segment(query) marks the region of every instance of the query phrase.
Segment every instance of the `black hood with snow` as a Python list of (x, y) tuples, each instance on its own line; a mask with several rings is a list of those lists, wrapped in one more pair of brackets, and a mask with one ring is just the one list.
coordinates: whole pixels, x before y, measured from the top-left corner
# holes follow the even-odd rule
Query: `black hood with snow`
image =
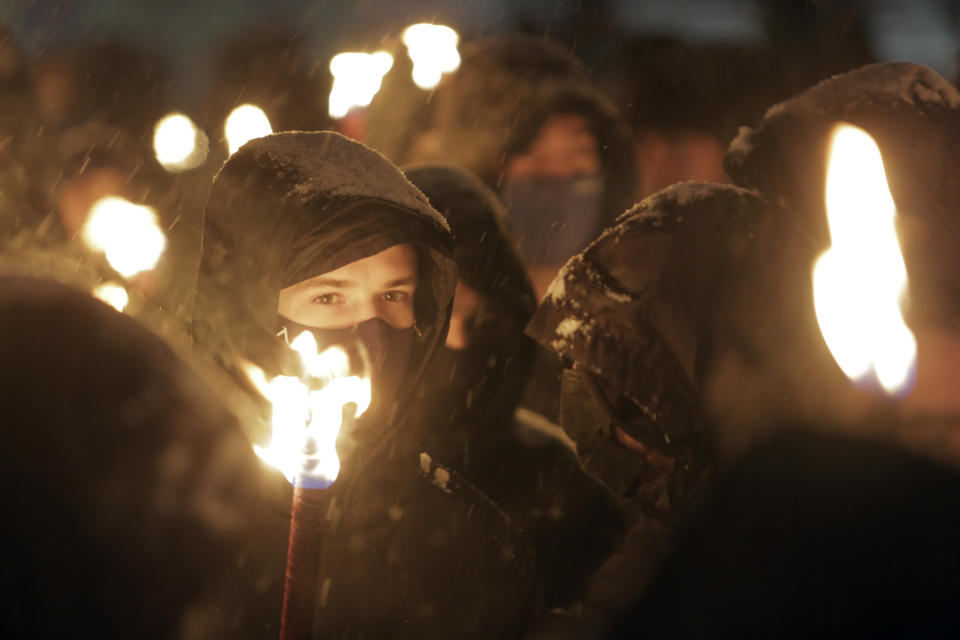
[(900, 240), (911, 282), (911, 314), (921, 321), (944, 322), (943, 315), (960, 312), (957, 302), (946, 303), (953, 309), (941, 309), (946, 300), (960, 300), (960, 219), (956, 210), (960, 192), (960, 91), (927, 67), (907, 62), (873, 64), (830, 78), (769, 109), (761, 122), (754, 128), (742, 127), (739, 136), (732, 142), (724, 162), (726, 171), (737, 184), (761, 191), (771, 203), (783, 208), (817, 251), (828, 248), (829, 240), (824, 195), (829, 138), (835, 125), (844, 122), (863, 128), (875, 139), (881, 151), (890, 191), (897, 205)]
[(382, 155), (335, 132), (284, 132), (249, 141), (227, 160), (213, 183), (204, 216), (202, 253), (198, 272), (193, 327), (196, 340), (211, 351), (228, 367), (235, 367), (239, 356), (253, 361), (272, 374), (282, 368), (286, 347), (276, 335), (280, 328), (277, 310), (280, 289), (373, 255), (398, 244), (412, 243), (419, 254), (421, 276), (415, 301), (418, 326), (422, 334), (416, 338), (404, 389), (411, 391), (433, 351), (443, 342), (456, 280), (456, 269), (452, 257), (452, 238), (444, 218), (431, 207), (424, 196)]
[[(749, 341), (740, 328), (748, 325), (736, 317), (747, 275), (756, 270), (755, 240), (768, 223), (766, 202), (754, 193), (736, 187), (702, 183), (680, 183), (646, 199), (628, 211), (584, 251), (570, 259), (557, 276), (526, 331), (532, 338), (580, 367), (582, 374), (599, 382), (595, 391), (605, 396), (599, 406), (615, 416), (619, 397), (630, 401), (621, 414), (632, 416), (616, 425), (648, 449), (661, 452), (683, 463), (676, 466), (678, 492), (691, 488), (712, 459), (709, 421), (703, 411), (700, 388), (702, 373), (719, 341), (738, 345)], [(571, 422), (564, 416), (564, 426), (577, 443), (582, 462), (588, 446), (599, 445), (611, 434), (602, 426), (588, 436), (592, 444), (583, 441), (584, 434), (570, 432)]]

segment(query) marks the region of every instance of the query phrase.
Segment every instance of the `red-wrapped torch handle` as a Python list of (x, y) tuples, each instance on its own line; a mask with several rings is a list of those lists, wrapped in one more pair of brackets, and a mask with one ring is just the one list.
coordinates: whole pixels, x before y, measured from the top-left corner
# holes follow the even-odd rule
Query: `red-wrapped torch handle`
[(326, 504), (324, 489), (302, 487), (299, 483), (294, 485), (290, 531), (287, 556), (285, 584), (280, 636), (280, 640), (306, 640), (311, 638), (316, 599), (321, 541), (322, 522), (325, 518)]

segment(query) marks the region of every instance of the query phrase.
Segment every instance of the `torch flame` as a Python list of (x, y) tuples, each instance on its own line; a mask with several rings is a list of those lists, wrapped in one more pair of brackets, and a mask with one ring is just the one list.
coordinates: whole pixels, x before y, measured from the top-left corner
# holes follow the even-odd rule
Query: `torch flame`
[(426, 90), (432, 89), (438, 85), (443, 74), (455, 71), (459, 66), (461, 61), (457, 46), (459, 39), (458, 33), (448, 26), (421, 23), (409, 26), (403, 33), (402, 40), (406, 46), (413, 65), (412, 77), (417, 86)]
[[(291, 347), (300, 355), (306, 372), (307, 382), (295, 376), (281, 376), (268, 380), (261, 369), (253, 365), (246, 365), (246, 373), (252, 384), (272, 405), (272, 433), (268, 447), (253, 446), (257, 455), (283, 473), (292, 484), (307, 480), (327, 487), (338, 477), (340, 465), (336, 450), (336, 442), (342, 425), (344, 409), (348, 404), (355, 404), (355, 417), (361, 416), (370, 406), (372, 395), (369, 379), (349, 374), (349, 359), (345, 351), (338, 347), (332, 347), (318, 353), (314, 336), (308, 332), (303, 332), (291, 343)], [(323, 384), (320, 388), (313, 388), (317, 381)]]
[(129, 301), (129, 294), (123, 286), (115, 283), (104, 283), (94, 288), (92, 294), (95, 298), (99, 299), (120, 312), (123, 312)]
[(230, 113), (225, 122), (225, 134), (228, 144), (229, 154), (233, 154), (244, 144), (250, 140), (266, 136), (273, 132), (272, 126), (265, 112), (260, 108), (251, 104), (245, 104), (237, 107)]
[(354, 52), (340, 53), (332, 58), (329, 69), (334, 77), (333, 85), (329, 98), (329, 115), (334, 118), (341, 118), (347, 115), (351, 108), (368, 106), (380, 89), (383, 78), (393, 65), (393, 57), (385, 51), (379, 51), (373, 54)]
[(171, 113), (159, 120), (155, 127), (153, 143), (157, 161), (169, 172), (180, 172), (195, 168), (203, 164), (207, 157), (209, 147), (207, 137), (194, 123), (189, 117), (181, 113)]
[(85, 244), (92, 250), (104, 253), (108, 262), (118, 273), (128, 278), (140, 272), (153, 269), (166, 247), (166, 239), (158, 224), (157, 216), (153, 209), (132, 203), (121, 197), (109, 196), (96, 201), (91, 208), (81, 232)]
[(863, 130), (850, 125), (841, 125), (834, 131), (826, 181), (826, 207), (832, 245), (816, 262), (813, 273), (815, 311), (822, 334), (835, 360), (849, 379), (858, 380), (873, 372), (887, 393), (894, 394), (906, 387), (916, 361), (916, 342), (901, 313), (900, 302), (907, 291), (907, 274), (895, 227), (896, 208), (887, 183), (881, 154), (874, 140)]

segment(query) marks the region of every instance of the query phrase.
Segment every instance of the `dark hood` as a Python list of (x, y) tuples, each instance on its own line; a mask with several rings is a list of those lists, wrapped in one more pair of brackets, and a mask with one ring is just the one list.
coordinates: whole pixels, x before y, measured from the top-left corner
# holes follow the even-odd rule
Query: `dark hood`
[(960, 110), (960, 93), (951, 84), (926, 67), (912, 63), (883, 63), (870, 65), (830, 78), (769, 109), (756, 128), (743, 127), (725, 157), (725, 169), (737, 184), (761, 191), (770, 201), (785, 209), (799, 229), (811, 239), (815, 249), (825, 249), (829, 242), (824, 203), (826, 164), (830, 135), (836, 123), (845, 122), (861, 127), (874, 137), (882, 153), (889, 186), (897, 207), (900, 238), (911, 283), (911, 315), (942, 321), (944, 299), (960, 300), (960, 253), (956, 249), (960, 233), (960, 220), (955, 210), (960, 197)]
[(433, 207), (445, 216), (455, 239), (454, 253), (459, 278), (470, 287), (502, 302), (520, 328), (525, 326), (536, 307), (535, 295), (524, 268), (514, 248), (514, 243), (504, 210), (493, 192), (472, 174), (455, 166), (438, 163), (424, 163), (404, 168), (407, 178), (426, 195)]
[[(630, 433), (640, 441), (667, 451), (703, 439), (707, 425), (701, 414), (698, 386), (701, 371), (717, 341), (746, 342), (733, 311), (738, 288), (754, 267), (753, 242), (766, 223), (767, 204), (760, 196), (741, 188), (701, 183), (680, 183), (646, 199), (624, 214), (583, 252), (573, 257), (557, 276), (526, 331), (532, 338), (600, 378), (615, 392), (631, 398), (649, 418), (647, 433)], [(666, 326), (695, 349), (693, 371), (688, 371), (661, 331)]]
[(513, 423), (513, 415), (530, 371), (535, 344), (522, 333), (535, 308), (534, 292), (513, 245), (503, 209), (492, 192), (471, 174), (455, 167), (439, 164), (425, 164), (405, 169), (408, 178), (423, 191), (435, 208), (444, 214), (455, 236), (455, 256), (459, 277), (464, 283), (484, 296), (485, 300), (473, 326), (470, 345), (459, 351), (443, 348), (429, 367), (423, 391), (427, 396), (422, 423), (428, 428), (428, 441), (436, 442), (432, 448), (450, 464), (457, 462), (469, 443), (476, 444), (477, 438), (500, 438)]
[(585, 117), (597, 139), (606, 180), (602, 217), (606, 226), (635, 200), (635, 178), (632, 132), (613, 104), (592, 87), (579, 60), (563, 47), (539, 37), (513, 35), (483, 39), (463, 46), (461, 67), (438, 87), (434, 101), (432, 120), (419, 149), (413, 152), (414, 159), (449, 162), (472, 170), (490, 189), (497, 189), (506, 157), (527, 147), (535, 138), (541, 126), (552, 115), (576, 114)]
[(457, 272), (452, 258), (452, 239), (447, 224), (413, 185), (383, 156), (358, 143), (332, 132), (285, 132), (250, 141), (227, 160), (213, 183), (203, 222), (203, 245), (197, 281), (193, 326), (196, 341), (213, 352), (227, 367), (235, 367), (239, 356), (250, 359), (272, 374), (281, 369), (285, 347), (276, 334), (278, 330), (278, 292), (287, 286), (372, 255), (402, 242), (415, 245), (421, 264), (421, 282), (415, 302), (421, 336), (416, 338), (404, 390), (412, 390), (434, 350), (444, 339)]

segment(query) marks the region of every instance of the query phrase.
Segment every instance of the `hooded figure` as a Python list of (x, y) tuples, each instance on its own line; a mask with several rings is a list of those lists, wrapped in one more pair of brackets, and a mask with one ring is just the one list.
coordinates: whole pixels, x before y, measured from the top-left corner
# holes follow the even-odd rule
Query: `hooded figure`
[(522, 333), (535, 308), (532, 289), (513, 246), (502, 209), (493, 194), (471, 175), (450, 165), (428, 164), (405, 169), (406, 175), (447, 218), (456, 239), (454, 254), (460, 279), (455, 309), (447, 344), (429, 366), (424, 390), (435, 400), (421, 403), (428, 415), (421, 422), (433, 429), (426, 437), (443, 461), (463, 474), (487, 494), (518, 524), (537, 552), (537, 566), (548, 608), (567, 607), (581, 590), (588, 575), (610, 551), (621, 529), (621, 516), (613, 500), (580, 469), (570, 448), (556, 437), (535, 428), (536, 418), (515, 416), (538, 346)]
[(684, 523), (703, 496), (715, 465), (714, 436), (702, 386), (712, 366), (713, 353), (725, 344), (749, 344), (750, 336), (739, 331), (739, 301), (748, 293), (742, 282), (762, 265), (766, 253), (757, 251), (771, 226), (766, 202), (755, 194), (738, 187), (682, 182), (638, 203), (561, 270), (527, 329), (528, 334), (563, 357), (571, 367), (563, 372), (562, 421), (585, 470), (611, 491), (636, 506), (638, 519), (622, 547), (595, 575), (578, 617), (561, 621), (559, 635), (602, 634), (617, 612), (625, 610), (654, 576), (659, 560), (666, 554), (677, 526)]
[(75, 634), (82, 637), (191, 638), (243, 638), (257, 635), (236, 623), (254, 591), (235, 591), (233, 582), (253, 533), (256, 482), (261, 469), (234, 416), (227, 411), (196, 372), (150, 331), (84, 292), (44, 279), (4, 276), (0, 278), (0, 391), (4, 408), (4, 427), (0, 432), (0, 498), (4, 512), (3, 543), (10, 553), (1, 576), (4, 634), (22, 638), (45, 638)]
[[(640, 604), (621, 620), (613, 637), (635, 638), (718, 637), (838, 638), (857, 637), (958, 637), (960, 617), (954, 604), (960, 594), (960, 517), (955, 506), (960, 498), (960, 405), (956, 391), (960, 378), (958, 264), (960, 124), (960, 92), (927, 68), (909, 62), (869, 65), (829, 79), (770, 109), (756, 128), (744, 128), (727, 155), (728, 172), (739, 182), (759, 189), (780, 207), (785, 230), (802, 239), (806, 249), (771, 269), (781, 292), (759, 288), (760, 273), (750, 277), (758, 293), (744, 301), (755, 313), (742, 321), (746, 330), (764, 334), (766, 324), (777, 328), (778, 342), (755, 342), (756, 352), (717, 370), (714, 376), (728, 378), (724, 422), (771, 422), (772, 435), (750, 443), (752, 447), (722, 475)], [(832, 360), (819, 332), (811, 338), (798, 329), (817, 322), (810, 292), (813, 261), (828, 245), (824, 198), (827, 152), (833, 127), (845, 121), (865, 129), (876, 140), (896, 212), (897, 235), (909, 278), (904, 316), (916, 342), (916, 374), (896, 396), (870, 392), (868, 384), (851, 384)], [(836, 395), (836, 402), (825, 404), (819, 396)]]
[[(342, 467), (336, 483), (327, 490), (334, 500), (329, 530), (324, 533), (316, 633), (344, 637), (416, 637), (442, 635), (458, 637), (512, 637), (522, 632), (533, 607), (530, 556), (509, 519), (486, 496), (455, 473), (436, 464), (422, 442), (423, 427), (417, 424), (419, 385), (431, 357), (445, 337), (456, 275), (447, 223), (397, 169), (379, 154), (338, 134), (288, 132), (249, 141), (227, 161), (214, 182), (204, 221), (203, 250), (198, 277), (193, 329), (199, 343), (212, 349), (223, 364), (236, 367), (240, 358), (251, 360), (272, 374), (289, 368), (287, 341), (303, 331), (313, 332), (320, 345), (362, 343), (368, 353), (374, 394), (373, 404), (350, 433), (341, 433), (338, 446)], [(318, 326), (310, 314), (335, 312), (352, 304), (350, 282), (329, 281), (345, 271), (403, 250), (414, 257), (414, 271), (375, 300), (390, 308), (406, 299), (414, 313), (407, 325), (381, 313), (341, 327)], [(308, 294), (304, 304), (287, 304), (318, 283), (333, 289)], [(293, 318), (286, 308), (311, 316)], [(286, 528), (286, 516), (278, 519), (279, 527)], [(421, 402), (431, 402), (428, 389)]]
[(681, 183), (648, 198), (626, 213), (583, 252), (571, 259), (556, 278), (528, 328), (529, 334), (576, 366), (563, 374), (563, 427), (577, 445), (582, 464), (616, 494), (636, 502), (647, 516), (672, 522), (690, 507), (700, 492), (712, 459), (709, 422), (701, 405), (699, 386), (713, 350), (719, 342), (745, 342), (722, 304), (737, 294), (737, 277), (749, 271), (746, 254), (764, 221), (765, 202), (753, 193), (738, 188), (698, 183)]
[(742, 127), (738, 138), (732, 142), (725, 161), (726, 170), (736, 183), (760, 191), (783, 208), (811, 243), (812, 250), (818, 253), (830, 246), (824, 197), (827, 151), (834, 125), (843, 121), (862, 128), (874, 138), (881, 151), (887, 180), (898, 211), (898, 231), (911, 284), (910, 314), (917, 320), (943, 322), (942, 300), (956, 299), (960, 292), (960, 265), (956, 248), (960, 230), (960, 219), (953, 214), (960, 195), (960, 177), (954, 169), (960, 161), (960, 91), (930, 69), (914, 63), (883, 63), (870, 65), (826, 80), (769, 109), (756, 128)]
[(451, 162), (473, 171), (485, 184), (501, 196), (517, 238), (519, 252), (530, 269), (535, 289), (539, 295), (564, 261), (593, 238), (635, 199), (635, 177), (631, 131), (614, 106), (589, 84), (581, 65), (571, 53), (556, 45), (523, 35), (484, 39), (464, 47), (462, 65), (437, 88), (430, 125), (408, 154), (410, 160)]

